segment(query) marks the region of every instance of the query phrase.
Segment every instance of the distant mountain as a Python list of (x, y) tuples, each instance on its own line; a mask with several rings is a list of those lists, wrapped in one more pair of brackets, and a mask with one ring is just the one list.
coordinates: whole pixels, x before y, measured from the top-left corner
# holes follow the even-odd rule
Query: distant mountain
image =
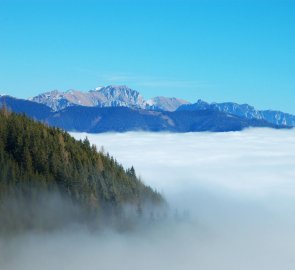
[(189, 104), (189, 102), (178, 98), (160, 97), (156, 97), (149, 100), (145, 101), (138, 91), (132, 89), (126, 86), (118, 86), (110, 85), (112, 86), (101, 87), (85, 92), (74, 90), (63, 92), (56, 90), (44, 93), (30, 99), (32, 101), (43, 104), (51, 108), (52, 110), (57, 111), (76, 105), (92, 107), (124, 107), (146, 109), (153, 110), (174, 111), (183, 104)]
[[(265, 111), (256, 110), (254, 107), (247, 104), (238, 104), (230, 102), (224, 103), (210, 103), (200, 100), (193, 104), (181, 99), (165, 97), (158, 97), (145, 101), (138, 91), (132, 89), (126, 86), (107, 86), (98, 88), (85, 92), (74, 90), (70, 90), (66, 92), (60, 92), (56, 90), (51, 92), (41, 94), (29, 100), (24, 100), (6, 96), (0, 96), (0, 104), (3, 103), (13, 111), (18, 112), (23, 112), (33, 118), (47, 123), (53, 126), (57, 126), (69, 131), (73, 130), (93, 132), (142, 130), (151, 131), (173, 131), (178, 132), (201, 131), (207, 130), (214, 131), (224, 131), (241, 130), (242, 128), (254, 126), (283, 127), (291, 127), (295, 126), (295, 116), (278, 111), (265, 110)], [(215, 114), (211, 112), (218, 112), (221, 114)], [(216, 122), (218, 118), (220, 122)]]
[(55, 111), (58, 111), (74, 105), (86, 106), (91, 107), (112, 107), (121, 106), (135, 108), (145, 108), (147, 105), (143, 98), (138, 91), (132, 89), (125, 86), (109, 86), (105, 87), (102, 87), (86, 92), (75, 90), (70, 90), (65, 92), (61, 92), (57, 90), (52, 91), (44, 93), (30, 99), (32, 101), (43, 104), (49, 107)]
[(28, 116), (36, 120), (38, 120), (42, 121), (45, 119), (49, 117), (52, 112), (51, 108), (42, 104), (41, 104), (31, 101), (16, 98), (6, 95), (0, 95), (0, 108), (5, 106), (10, 110), (17, 113), (24, 113)]
[(160, 110), (165, 111), (171, 111), (171, 112), (176, 110), (182, 105), (187, 104), (191, 104), (187, 101), (182, 99), (176, 98), (160, 97), (156, 97), (147, 101), (147, 103), (150, 107), (150, 109)]
[(263, 120), (275, 125), (282, 126), (295, 126), (295, 116), (290, 114), (278, 111), (268, 110), (256, 110), (254, 107), (247, 104), (239, 104), (230, 102), (224, 103), (212, 103), (210, 104), (202, 100), (198, 100), (198, 102), (193, 104), (185, 104), (181, 106), (176, 110), (181, 111), (192, 111), (209, 110), (213, 110), (230, 114), (238, 116), (247, 119), (251, 120), (252, 119)]
[(211, 110), (191, 111), (164, 112), (158, 111), (151, 111), (139, 109), (132, 109), (125, 107), (91, 108), (78, 106), (74, 107), (70, 107), (62, 111), (54, 113), (46, 120), (50, 124), (67, 130), (92, 133), (111, 132), (144, 131), (151, 131), (156, 132), (160, 131), (181, 132), (192, 132), (209, 131), (216, 132), (237, 131), (249, 127), (265, 127), (278, 128), (278, 126), (273, 125), (265, 121), (254, 119), (250, 120), (227, 114)]
[(160, 131), (183, 132), (214, 131), (213, 132), (237, 131), (249, 127), (263, 127), (280, 128), (281, 126), (271, 124), (263, 120), (253, 118), (249, 119), (209, 109), (205, 110), (187, 110), (171, 112), (163, 111), (157, 111), (142, 109), (123, 107), (90, 107), (73, 105), (57, 112), (51, 110), (47, 106), (30, 101), (26, 101), (10, 97), (0, 98), (0, 101), (13, 111), (24, 113), (33, 118), (44, 122), (51, 126), (59, 127), (67, 131), (74, 131), (94, 133), (107, 132), (115, 131), (115, 132), (138, 131)]
[(145, 108), (147, 104), (143, 97), (142, 97), (138, 91), (132, 89), (127, 87), (128, 86), (108, 86), (100, 89), (98, 92), (104, 96), (104, 100), (101, 105), (100, 107), (122, 107), (141, 108)]
[(295, 127), (295, 116), (290, 114), (272, 110), (264, 110), (260, 111), (262, 118), (270, 123), (271, 123), (279, 125), (283, 125), (288, 126)]

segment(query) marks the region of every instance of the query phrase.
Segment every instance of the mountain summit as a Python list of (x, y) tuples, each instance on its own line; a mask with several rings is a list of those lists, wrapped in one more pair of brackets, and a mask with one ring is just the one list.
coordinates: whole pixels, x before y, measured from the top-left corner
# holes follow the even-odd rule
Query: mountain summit
[(65, 92), (61, 92), (57, 90), (52, 91), (44, 93), (30, 99), (32, 101), (43, 104), (51, 108), (52, 110), (57, 111), (64, 109), (71, 106), (77, 105), (91, 107), (117, 107), (121, 106), (126, 107), (145, 108), (147, 105), (143, 98), (138, 91), (132, 89), (126, 86), (115, 86), (111, 85), (104, 87), (99, 87), (94, 90), (91, 90), (87, 92), (84, 92), (76, 90), (70, 90)]
[(124, 85), (110, 85), (105, 87), (98, 87), (93, 90), (86, 92), (75, 90), (70, 90), (63, 92), (56, 90), (44, 93), (30, 99), (32, 101), (43, 104), (49, 107), (54, 111), (58, 111), (68, 107), (77, 105), (91, 107), (125, 107), (142, 109), (146, 109), (168, 111), (174, 111), (183, 104), (189, 104), (189, 102), (178, 98), (158, 97), (146, 101), (139, 92)]
[(111, 86), (104, 87), (97, 91), (97, 92), (101, 94), (104, 98), (101, 102), (101, 106), (99, 107), (126, 107), (145, 108), (147, 104), (146, 103), (144, 99), (140, 94), (139, 92), (130, 88), (126, 86), (119, 86), (109, 85)]

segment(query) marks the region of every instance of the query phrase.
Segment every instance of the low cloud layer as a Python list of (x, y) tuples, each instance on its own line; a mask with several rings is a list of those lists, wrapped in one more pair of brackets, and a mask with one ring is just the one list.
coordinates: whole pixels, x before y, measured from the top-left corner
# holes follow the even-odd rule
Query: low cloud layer
[[(250, 129), (242, 132), (216, 133), (188, 133), (184, 134), (162, 133), (134, 133), (87, 135), (91, 142), (100, 147), (102, 146), (126, 166), (134, 165), (137, 171), (146, 183), (166, 192), (178, 192), (182, 189), (192, 188), (198, 186), (210, 187), (240, 195), (244, 195), (253, 197), (258, 196), (269, 195), (274, 192), (278, 194), (288, 194), (295, 195), (295, 130)], [(84, 138), (86, 134), (72, 134), (77, 138)]]
[[(242, 132), (224, 133), (195, 133), (181, 134), (159, 133), (136, 133), (87, 135), (90, 141), (99, 147), (103, 146), (107, 151), (126, 167), (133, 165), (143, 181), (164, 194), (171, 208), (172, 217), (165, 222), (149, 228), (143, 228), (131, 233), (120, 234), (115, 232), (105, 231), (98, 233), (73, 228), (58, 233), (44, 234), (30, 234), (0, 241), (0, 269), (31, 269), (129, 269), (170, 269), (222, 269), (271, 269), (294, 269), (295, 265), (294, 253), (295, 247), (295, 130), (287, 130), (250, 129)], [(71, 134), (77, 138), (84, 138), (87, 134)]]

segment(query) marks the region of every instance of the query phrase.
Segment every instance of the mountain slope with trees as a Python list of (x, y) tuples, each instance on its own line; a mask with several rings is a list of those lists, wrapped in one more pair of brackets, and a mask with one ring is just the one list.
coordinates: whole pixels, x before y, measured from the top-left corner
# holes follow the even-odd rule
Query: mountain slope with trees
[[(161, 205), (164, 201), (160, 194), (143, 184), (141, 180), (137, 177), (133, 168), (125, 170), (115, 159), (102, 151), (97, 151), (96, 146), (91, 146), (88, 140), (78, 141), (73, 138), (67, 133), (57, 128), (52, 128), (21, 115), (9, 112), (4, 108), (0, 112), (0, 211), (1, 217), (0, 226), (5, 227), (32, 226), (28, 212), (25, 216), (29, 219), (14, 222), (10, 206), (6, 200), (12, 198), (28, 200), (37, 206), (42, 193), (54, 193), (83, 210), (83, 212), (96, 217), (107, 216), (121, 212), (124, 205), (130, 205), (139, 212), (144, 204)], [(16, 212), (16, 216), (21, 214)]]

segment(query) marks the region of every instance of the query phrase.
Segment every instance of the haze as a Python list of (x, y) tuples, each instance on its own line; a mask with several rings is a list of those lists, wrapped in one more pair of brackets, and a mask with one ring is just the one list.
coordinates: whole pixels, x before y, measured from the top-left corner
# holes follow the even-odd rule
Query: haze
[(133, 165), (144, 181), (164, 194), (169, 204), (171, 215), (166, 221), (128, 233), (119, 233), (112, 231), (92, 232), (79, 228), (65, 229), (59, 232), (44, 234), (40, 233), (25, 235), (0, 241), (0, 270), (16, 269), (29, 270), (46, 269), (161, 269), (222, 269), (286, 269), (294, 269), (295, 265), (294, 251), (295, 245), (294, 227), (295, 221), (295, 130), (250, 129), (242, 132), (222, 133), (189, 133), (185, 134), (155, 133), (91, 134), (71, 134), (77, 138), (83, 138), (87, 135), (90, 141), (100, 148), (101, 146), (126, 167)]

